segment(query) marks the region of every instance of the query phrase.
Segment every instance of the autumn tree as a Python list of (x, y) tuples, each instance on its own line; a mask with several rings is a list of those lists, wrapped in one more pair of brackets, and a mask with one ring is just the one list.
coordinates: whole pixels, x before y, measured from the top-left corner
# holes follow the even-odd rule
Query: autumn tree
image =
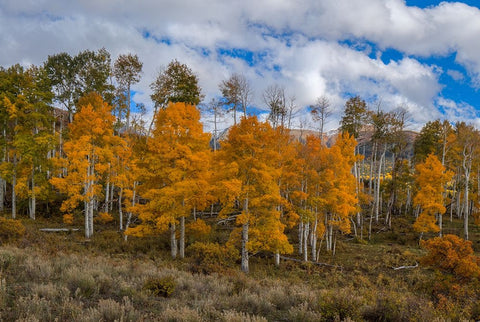
[[(451, 179), (453, 173), (445, 171), (445, 168), (434, 154), (430, 154), (427, 158), (424, 163), (420, 163), (416, 167), (417, 174), (415, 180), (419, 188), (419, 189), (414, 199), (414, 205), (419, 206), (422, 210), (422, 211), (416, 220), (413, 226), (414, 230), (422, 234), (428, 232), (441, 232), (442, 216), (446, 210), (443, 204), (443, 193), (446, 182)], [(437, 214), (439, 219), (439, 226), (435, 224)]]
[(307, 261), (309, 257), (308, 247), (311, 246), (312, 256), (312, 260), (316, 260), (316, 241), (318, 236), (324, 236), (326, 224), (323, 210), (322, 196), (324, 192), (322, 183), (324, 183), (321, 173), (326, 165), (323, 158), (327, 147), (321, 144), (320, 138), (311, 135), (306, 137), (306, 143), (298, 145), (298, 158), (297, 165), (300, 167), (296, 170), (300, 178), (299, 186), (292, 194), (292, 202), (296, 209), (300, 217), (298, 228), (299, 249), (299, 253), (303, 255), (303, 260)]
[[(119, 85), (119, 89), (122, 95), (126, 100), (125, 105), (126, 109), (125, 113), (126, 119), (126, 127), (128, 132), (130, 127), (130, 123), (131, 91), (131, 86), (136, 83), (140, 81), (140, 76), (142, 71), (143, 63), (139, 59), (137, 55), (128, 54), (124, 55), (120, 55), (115, 62), (113, 69), (113, 73)], [(121, 115), (121, 111), (119, 111), (119, 115)], [(121, 120), (121, 117), (118, 119)]]
[[(173, 103), (181, 102), (194, 105), (198, 105), (202, 101), (203, 97), (199, 84), (198, 77), (186, 64), (181, 63), (176, 60), (174, 60), (169, 63), (167, 67), (160, 70), (154, 82), (149, 85), (152, 91), (151, 98), (154, 103), (154, 115), (156, 115), (158, 109), (165, 109), (170, 102)], [(149, 134), (156, 118), (153, 118), (149, 128), (148, 134)]]
[(249, 103), (252, 97), (252, 90), (249, 83), (244, 75), (235, 73), (228, 79), (223, 81), (219, 84), (219, 88), (222, 94), (225, 105), (230, 107), (229, 110), (233, 111), (234, 119), (234, 124), (238, 123), (237, 122), (237, 117), (236, 116), (237, 110), (241, 109), (245, 118), (247, 115), (246, 110)]
[(50, 104), (52, 95), (44, 69), (33, 66), (25, 70), (22, 66), (16, 65), (0, 72), (0, 113), (2, 133), (2, 149), (3, 155), (0, 161), (0, 187), (2, 191), (0, 201), (3, 207), (5, 190), (7, 180), (11, 185), (12, 217), (15, 219), (17, 198), (28, 199), (29, 216), (35, 220), (37, 199), (41, 196), (45, 196), (45, 192), (48, 188), (47, 179), (47, 172), (50, 168), (47, 156), (55, 141), (55, 137), (52, 133), (53, 112)]
[(90, 238), (93, 234), (93, 221), (95, 206), (102, 195), (101, 179), (105, 176), (114, 157), (114, 149), (125, 144), (121, 138), (113, 135), (113, 129), (114, 117), (111, 113), (111, 106), (104, 102), (100, 96), (92, 93), (80, 99), (77, 107), (78, 111), (75, 115), (73, 122), (69, 126), (69, 139), (64, 145), (65, 158), (58, 159), (56, 163), (67, 169), (67, 175), (51, 178), (50, 182), (61, 192), (67, 195), (67, 199), (62, 202), (61, 210), (67, 213), (64, 217), (67, 221), (71, 220), (73, 212), (81, 202), (83, 207), (85, 226), (85, 237)]
[(238, 125), (231, 127), (227, 140), (222, 143), (222, 148), (218, 152), (218, 159), (220, 170), (218, 174), (218, 183), (221, 194), (220, 199), (223, 205), (222, 214), (240, 213), (236, 218), (237, 228), (231, 233), (231, 242), (241, 242), (242, 272), (249, 272), (249, 255), (261, 250), (277, 253), (290, 253), (293, 249), (284, 233), (285, 225), (281, 222), (278, 207), (282, 202), (278, 184), (280, 173), (278, 167), (279, 154), (274, 144), (275, 132), (268, 123), (260, 123), (255, 116), (242, 119)]
[(450, 235), (448, 234), (442, 237), (438, 237), (425, 241), (421, 241), (421, 246), (426, 249), (428, 253), (421, 260), (422, 264), (435, 268), (445, 273), (450, 274), (462, 279), (467, 279), (480, 276), (479, 260), (475, 255), (473, 250), (471, 241), (464, 240), (455, 235)]
[(164, 109), (159, 110), (155, 118), (155, 127), (152, 138), (148, 142), (144, 158), (139, 161), (141, 186), (137, 187), (140, 195), (149, 202), (143, 205), (137, 205), (136, 210), (142, 223), (135, 227), (131, 227), (125, 233), (129, 235), (140, 236), (154, 235), (170, 230), (171, 244), (171, 254), (174, 259), (177, 255), (177, 225), (180, 224), (179, 257), (184, 258), (185, 240), (185, 219), (191, 214), (194, 209), (204, 208), (208, 199), (209, 182), (208, 177), (210, 148), (209, 143), (210, 138), (208, 134), (203, 132), (203, 128), (200, 122), (200, 113), (194, 105), (183, 103), (171, 103)]
[(337, 136), (334, 146), (325, 151), (324, 157), (326, 158), (321, 176), (324, 185), (323, 190), (322, 202), (326, 217), (327, 234), (329, 249), (335, 253), (335, 240), (334, 229), (343, 233), (349, 233), (351, 229), (351, 218), (357, 210), (358, 204), (358, 200), (356, 190), (356, 180), (352, 173), (352, 169), (355, 163), (359, 159), (355, 154), (356, 141), (353, 136), (346, 133)]

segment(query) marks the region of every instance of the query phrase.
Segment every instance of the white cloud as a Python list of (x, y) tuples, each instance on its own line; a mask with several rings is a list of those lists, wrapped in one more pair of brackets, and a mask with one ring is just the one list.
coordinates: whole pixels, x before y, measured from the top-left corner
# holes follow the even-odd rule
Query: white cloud
[(465, 78), (464, 74), (457, 70), (455, 70), (449, 69), (448, 71), (447, 69), (447, 74), (454, 80), (458, 82), (460, 82), (464, 80)]
[[(2, 47), (0, 54), (0, 65), (6, 66), (19, 62), (23, 64), (41, 64), (49, 55), (64, 51), (74, 54), (82, 50), (105, 47), (115, 58), (119, 53), (136, 52), (144, 63), (143, 80), (132, 88), (137, 92), (134, 98), (151, 108), (149, 84), (154, 80), (158, 68), (175, 58), (187, 64), (198, 74), (207, 99), (219, 94), (218, 83), (234, 72), (243, 72), (254, 87), (256, 106), (265, 108), (260, 95), (266, 87), (275, 83), (285, 86), (288, 95), (295, 95), (300, 106), (308, 105), (323, 93), (330, 98), (335, 113), (328, 125), (332, 128), (337, 126), (344, 100), (349, 92), (373, 100), (380, 100), (386, 109), (407, 106), (417, 123), (441, 116), (434, 104), (448, 106), (438, 96), (441, 89), (438, 80), (441, 69), (421, 63), (408, 55), (428, 57), (432, 55), (446, 55), (456, 51), (456, 60), (468, 70), (476, 85), (480, 84), (480, 44), (477, 40), (480, 29), (480, 10), (460, 3), (444, 3), (425, 9), (407, 6), (403, 0), (305, 0), (231, 1), (213, 0), (203, 1), (169, 0), (162, 1), (90, 0), (75, 2), (60, 0), (17, 1), (5, 0), (0, 5), (0, 40)], [(239, 48), (263, 53), (264, 57), (251, 66), (242, 59), (218, 55), (218, 48)], [(381, 59), (381, 51), (386, 48), (393, 48), (407, 55), (402, 60), (385, 63)], [(375, 59), (371, 57), (372, 47), (363, 40), (375, 43), (379, 50)], [(348, 39), (361, 41), (355, 46), (340, 45), (339, 42)], [(459, 79), (460, 75), (448, 69), (450, 77)], [(170, 45), (154, 40), (169, 39)], [(151, 34), (150, 38), (142, 37), (145, 30)], [(457, 111), (469, 107), (457, 104)]]
[(444, 114), (445, 118), (451, 122), (466, 121), (467, 123), (471, 123), (476, 125), (480, 125), (480, 118), (478, 113), (474, 107), (464, 102), (456, 102), (452, 100), (440, 97), (437, 102), (440, 107), (444, 110)]

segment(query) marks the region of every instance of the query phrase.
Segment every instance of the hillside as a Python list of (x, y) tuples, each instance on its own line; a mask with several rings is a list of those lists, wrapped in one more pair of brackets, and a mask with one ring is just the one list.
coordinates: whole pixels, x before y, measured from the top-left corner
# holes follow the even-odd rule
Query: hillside
[(126, 244), (111, 224), (101, 226), (97, 235), (86, 243), (81, 232), (65, 233), (42, 233), (38, 229), (53, 222), (40, 220), (35, 222), (25, 221), (27, 229), (25, 236), (3, 244), (0, 248), (1, 285), (0, 294), (0, 316), (1, 320), (46, 321), (265, 321), (418, 321), (478, 319), (478, 295), (474, 284), (451, 280), (455, 292), (448, 286), (438, 287), (438, 276), (428, 268), (415, 265), (425, 252), (418, 247), (412, 234), (403, 234), (404, 228), (399, 221), (390, 232), (379, 232), (369, 244), (356, 242), (348, 238), (340, 240), (336, 257), (322, 251), (320, 261), (329, 265), (320, 265), (283, 260), (279, 268), (275, 267), (271, 257), (260, 254), (252, 258), (252, 269), (249, 275), (242, 274), (233, 263), (223, 266), (203, 260), (191, 252), (185, 260), (172, 260), (164, 247), (169, 236), (139, 239), (131, 238)]

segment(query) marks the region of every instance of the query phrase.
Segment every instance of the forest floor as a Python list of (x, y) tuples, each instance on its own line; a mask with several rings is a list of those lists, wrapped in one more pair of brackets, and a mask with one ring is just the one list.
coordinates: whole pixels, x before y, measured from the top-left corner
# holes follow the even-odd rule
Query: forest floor
[[(87, 242), (81, 232), (41, 232), (39, 228), (64, 226), (52, 224), (51, 219), (37, 219), (37, 221), (23, 220), (26, 230), (24, 237), (3, 243), (0, 247), (0, 321), (279, 321), (413, 321), (478, 320), (480, 316), (479, 284), (477, 280), (461, 281), (451, 276), (444, 276), (428, 268), (416, 264), (426, 252), (418, 246), (418, 237), (411, 232), (410, 224), (399, 219), (389, 231), (377, 225), (369, 242), (346, 236), (339, 238), (335, 257), (322, 250), (319, 261), (333, 266), (282, 260), (280, 267), (275, 267), (273, 257), (265, 252), (251, 256), (249, 275), (243, 274), (235, 262), (225, 266), (212, 265), (189, 257), (174, 260), (170, 258), (167, 235), (153, 238), (129, 238), (127, 243), (112, 224), (97, 226), (94, 237)], [(461, 228), (461, 222), (454, 222), (445, 226), (453, 232)], [(472, 226), (473, 240), (480, 240), (479, 228)], [(222, 240), (226, 234), (223, 230), (213, 231), (217, 240)], [(288, 257), (300, 259), (298, 255), (292, 254)], [(415, 266), (396, 269), (402, 266)]]

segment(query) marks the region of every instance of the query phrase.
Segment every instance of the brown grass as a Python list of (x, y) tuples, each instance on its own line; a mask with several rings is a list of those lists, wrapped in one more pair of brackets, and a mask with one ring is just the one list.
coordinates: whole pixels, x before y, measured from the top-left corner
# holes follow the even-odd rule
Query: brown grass
[[(91, 242), (85, 242), (80, 234), (39, 234), (34, 225), (28, 227), (24, 238), (13, 244), (0, 246), (0, 320), (5, 321), (217, 321), (405, 321), (475, 320), (480, 316), (479, 297), (475, 281), (468, 285), (455, 285), (455, 293), (440, 293), (438, 283), (451, 283), (440, 279), (434, 272), (423, 268), (409, 269), (394, 271), (392, 267), (414, 264), (424, 252), (417, 247), (394, 245), (339, 242), (339, 251), (335, 257), (323, 252), (319, 261), (342, 266), (342, 269), (283, 261), (280, 268), (274, 267), (272, 258), (261, 254), (251, 257), (251, 275), (246, 276), (233, 266), (226, 270), (207, 270), (210, 274), (204, 274), (198, 268), (198, 258), (172, 261), (168, 255), (168, 247), (164, 247), (164, 237), (153, 239), (132, 239), (126, 245), (118, 233), (111, 231), (100, 232)], [(171, 282), (174, 287), (168, 297), (158, 296), (145, 286), (150, 280)]]

